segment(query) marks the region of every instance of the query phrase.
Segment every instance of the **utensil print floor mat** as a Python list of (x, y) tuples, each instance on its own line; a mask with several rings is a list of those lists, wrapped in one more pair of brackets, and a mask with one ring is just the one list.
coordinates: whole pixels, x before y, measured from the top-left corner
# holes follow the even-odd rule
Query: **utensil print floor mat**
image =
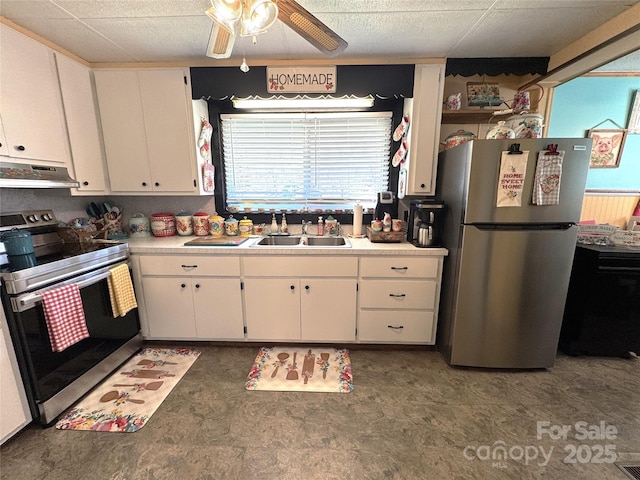
[(144, 348), (125, 363), (113, 374), (100, 384), (55, 424), (56, 428), (63, 430), (83, 430), (117, 432), (134, 432), (141, 429), (200, 355), (200, 351), (191, 349)]
[(349, 351), (345, 349), (339, 349), (319, 347), (310, 348), (277, 346), (260, 348), (249, 373), (245, 385), (246, 390), (295, 391), (350, 393), (353, 389), (353, 379)]

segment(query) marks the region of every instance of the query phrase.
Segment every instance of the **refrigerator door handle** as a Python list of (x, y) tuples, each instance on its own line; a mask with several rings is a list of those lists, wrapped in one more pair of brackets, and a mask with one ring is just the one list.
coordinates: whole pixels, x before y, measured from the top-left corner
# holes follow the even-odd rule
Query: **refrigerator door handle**
[(526, 231), (545, 230), (567, 230), (576, 225), (574, 222), (563, 222), (559, 223), (479, 223), (463, 224), (474, 227), (480, 230), (489, 231), (521, 231), (528, 230)]

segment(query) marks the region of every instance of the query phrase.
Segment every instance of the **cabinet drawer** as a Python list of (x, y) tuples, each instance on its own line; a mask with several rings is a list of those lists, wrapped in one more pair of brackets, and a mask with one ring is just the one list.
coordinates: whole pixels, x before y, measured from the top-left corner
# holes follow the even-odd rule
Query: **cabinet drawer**
[(401, 278), (437, 278), (438, 272), (439, 258), (410, 256), (412, 257), (393, 256), (395, 257), (365, 257), (360, 259), (360, 277)]
[(145, 256), (140, 256), (141, 275), (163, 275), (174, 276), (178, 275), (189, 276), (240, 276), (240, 262), (239, 257), (217, 256), (208, 256), (210, 257), (189, 255), (179, 256), (163, 256), (157, 255)]
[(334, 257), (326, 256), (252, 256), (243, 258), (244, 272), (245, 276), (264, 277), (314, 277), (318, 276), (329, 277), (357, 276), (358, 264), (357, 257), (345, 256)]
[(368, 281), (361, 281), (359, 289), (359, 306), (362, 308), (381, 308), (404, 309), (433, 309), (435, 304), (436, 281), (430, 280), (402, 281), (384, 280), (370, 280)]
[(435, 344), (434, 331), (434, 313), (430, 311), (406, 311), (394, 312), (375, 310), (360, 310), (358, 325), (358, 341), (363, 342), (413, 343), (428, 344)]

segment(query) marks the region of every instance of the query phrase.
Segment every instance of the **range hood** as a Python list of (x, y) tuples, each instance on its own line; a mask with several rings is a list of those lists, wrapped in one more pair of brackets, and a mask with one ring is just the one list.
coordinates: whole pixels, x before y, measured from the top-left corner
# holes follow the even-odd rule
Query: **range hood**
[(55, 167), (32, 164), (25, 164), (5, 162), (0, 162), (0, 187), (11, 188), (78, 188), (80, 183), (71, 178), (66, 167), (56, 166)]

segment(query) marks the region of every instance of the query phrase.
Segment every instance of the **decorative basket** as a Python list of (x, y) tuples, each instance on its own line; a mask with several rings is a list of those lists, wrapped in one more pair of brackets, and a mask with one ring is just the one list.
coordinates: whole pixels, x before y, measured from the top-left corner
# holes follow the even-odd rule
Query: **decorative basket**
[(83, 228), (79, 228), (70, 226), (58, 226), (58, 232), (64, 243), (81, 243), (88, 242), (95, 238), (106, 239), (108, 231), (103, 226), (101, 223), (91, 224)]
[(386, 232), (382, 231), (376, 232), (371, 229), (368, 225), (366, 228), (367, 232), (367, 238), (373, 243), (399, 243), (405, 239), (405, 232), (401, 231), (393, 232), (395, 231)]

